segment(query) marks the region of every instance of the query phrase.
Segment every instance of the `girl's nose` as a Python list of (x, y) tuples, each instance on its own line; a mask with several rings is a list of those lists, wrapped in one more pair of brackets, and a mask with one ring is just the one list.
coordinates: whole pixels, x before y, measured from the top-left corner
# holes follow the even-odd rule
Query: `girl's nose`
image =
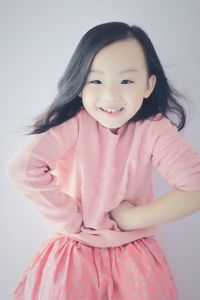
[(110, 87), (105, 87), (102, 92), (102, 100), (108, 101), (109, 103), (113, 103), (117, 102), (120, 98), (120, 94), (117, 87), (115, 86), (108, 86)]

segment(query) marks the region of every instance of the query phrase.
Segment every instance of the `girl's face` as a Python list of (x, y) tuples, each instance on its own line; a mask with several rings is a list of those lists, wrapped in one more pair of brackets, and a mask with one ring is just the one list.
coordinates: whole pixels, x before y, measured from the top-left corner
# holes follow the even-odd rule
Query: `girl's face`
[[(85, 84), (80, 94), (84, 108), (99, 123), (105, 127), (110, 129), (113, 133), (117, 133), (118, 128), (122, 126), (137, 113), (144, 101), (148, 101), (148, 98), (152, 92), (156, 82), (156, 78), (155, 75), (148, 77), (144, 53), (142, 48), (136, 39), (132, 38), (115, 42), (101, 49), (96, 55), (93, 62)], [(115, 111), (120, 108), (119, 112)]]

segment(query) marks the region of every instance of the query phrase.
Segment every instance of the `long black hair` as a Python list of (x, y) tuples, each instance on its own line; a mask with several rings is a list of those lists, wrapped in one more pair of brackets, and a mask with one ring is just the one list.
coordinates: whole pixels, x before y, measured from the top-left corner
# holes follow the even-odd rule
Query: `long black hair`
[(80, 41), (63, 75), (58, 83), (58, 92), (56, 96), (45, 112), (36, 117), (31, 132), (27, 134), (39, 134), (68, 120), (77, 114), (83, 108), (82, 100), (79, 95), (85, 83), (93, 60), (98, 51), (104, 47), (116, 41), (132, 38), (137, 40), (143, 48), (146, 60), (148, 76), (156, 75), (157, 80), (156, 85), (148, 101), (144, 101), (140, 109), (128, 122), (132, 122), (141, 121), (154, 116), (158, 113), (160, 113), (169, 119), (173, 113), (178, 119), (175, 123), (171, 118), (171, 122), (175, 124), (180, 131), (185, 126), (186, 116), (183, 106), (177, 102), (180, 97), (185, 98), (169, 83), (162, 66), (151, 41), (147, 34), (138, 26), (129, 26), (128, 24), (120, 22), (110, 22), (95, 26), (84, 35)]

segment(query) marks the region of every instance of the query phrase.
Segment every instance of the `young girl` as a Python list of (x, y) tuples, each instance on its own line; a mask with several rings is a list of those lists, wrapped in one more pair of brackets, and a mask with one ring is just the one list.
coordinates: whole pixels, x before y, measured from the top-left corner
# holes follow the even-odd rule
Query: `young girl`
[[(177, 220), (200, 210), (200, 156), (187, 142), (179, 132), (185, 126), (185, 112), (177, 100), (178, 95), (168, 82), (158, 57), (149, 38), (141, 28), (118, 22), (111, 22), (94, 27), (85, 34), (77, 47), (65, 72), (58, 85), (58, 93), (54, 101), (45, 112), (38, 117), (22, 148), (13, 155), (7, 167), (8, 176), (16, 186), (35, 206), (53, 235), (43, 245), (26, 270), (14, 293), (14, 300), (49, 300), (81, 299), (87, 300), (106, 299), (173, 300), (178, 299), (175, 282), (166, 258), (154, 237), (160, 224)], [(172, 187), (172, 191), (155, 201), (151, 175), (152, 162)], [(174, 116), (179, 118), (174, 122)]]

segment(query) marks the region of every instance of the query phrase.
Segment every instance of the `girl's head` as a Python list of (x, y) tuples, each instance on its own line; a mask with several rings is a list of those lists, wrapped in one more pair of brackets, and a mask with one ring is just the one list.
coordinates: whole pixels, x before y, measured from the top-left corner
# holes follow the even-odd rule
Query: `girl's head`
[[(111, 43), (99, 51), (94, 58), (85, 84), (80, 94), (84, 107), (91, 116), (104, 126), (110, 128), (112, 132), (116, 132), (118, 128), (122, 126), (133, 117), (134, 117), (141, 107), (143, 103), (144, 99), (148, 99), (153, 90), (156, 83), (156, 77), (154, 74), (150, 75), (147, 68), (145, 56), (142, 48), (139, 42), (131, 37)], [(112, 113), (112, 109), (117, 109), (121, 111)], [(111, 111), (106, 113), (104, 110)]]
[[(96, 26), (87, 32), (83, 37), (79, 43), (63, 75), (58, 84), (58, 93), (53, 102), (45, 113), (38, 116), (34, 125), (34, 129), (30, 134), (39, 133), (43, 132), (66, 121), (78, 113), (81, 109), (85, 109), (99, 122), (104, 126), (114, 130), (120, 127), (128, 121), (134, 122), (148, 118), (160, 112), (165, 116), (169, 113), (175, 113), (179, 118), (178, 128), (183, 129), (185, 122), (185, 114), (183, 108), (177, 101), (177, 97), (178, 93), (169, 85), (163, 69), (152, 43), (146, 33), (140, 28), (136, 26), (130, 26), (124, 23), (118, 22), (111, 22)], [(123, 108), (119, 116), (113, 117), (107, 116), (100, 108), (110, 108), (115, 107)]]

